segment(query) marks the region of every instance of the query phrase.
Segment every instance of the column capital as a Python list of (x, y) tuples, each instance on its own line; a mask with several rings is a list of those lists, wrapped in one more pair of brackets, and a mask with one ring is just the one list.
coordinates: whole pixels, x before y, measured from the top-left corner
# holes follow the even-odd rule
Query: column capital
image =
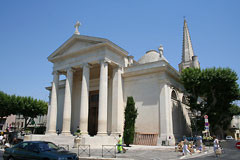
[(66, 76), (67, 74), (67, 72), (72, 72), (72, 73), (76, 71), (74, 68), (70, 67), (66, 67), (61, 73), (59, 70), (59, 74), (62, 74)]
[(72, 67), (68, 67), (67, 66), (66, 71), (70, 71), (74, 72), (75, 71)]
[(81, 68), (88, 67), (88, 68), (92, 68), (92, 65), (88, 63), (84, 63), (80, 65)]
[(121, 71), (123, 71), (123, 66), (117, 65), (116, 65), (115, 69), (117, 69)]
[(103, 58), (105, 59), (100, 60), (100, 64), (103, 63), (111, 63), (111, 60), (107, 58)]

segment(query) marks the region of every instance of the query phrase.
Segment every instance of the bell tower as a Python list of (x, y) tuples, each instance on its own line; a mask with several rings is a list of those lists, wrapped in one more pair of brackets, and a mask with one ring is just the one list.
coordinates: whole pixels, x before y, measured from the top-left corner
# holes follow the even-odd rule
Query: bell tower
[(184, 19), (183, 35), (183, 39), (182, 56), (182, 60), (180, 64), (179, 65), (179, 72), (181, 73), (183, 69), (191, 67), (196, 68), (200, 68), (200, 63), (199, 65), (198, 57), (194, 55), (194, 53), (191, 41), (189, 30), (187, 24), (186, 19)]

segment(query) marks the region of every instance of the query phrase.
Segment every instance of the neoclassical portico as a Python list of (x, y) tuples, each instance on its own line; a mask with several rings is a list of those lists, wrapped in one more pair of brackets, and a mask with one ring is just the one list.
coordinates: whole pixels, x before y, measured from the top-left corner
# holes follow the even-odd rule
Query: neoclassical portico
[[(59, 79), (60, 73), (66, 75), (63, 109), (63, 120), (61, 132), (62, 134), (67, 135), (74, 132), (73, 129), (71, 132), (72, 103), (73, 85), (74, 73), (76, 70), (81, 71), (82, 75), (81, 83), (81, 95), (79, 96), (80, 100), (79, 126), (82, 133), (83, 134), (87, 135), (88, 133), (89, 106), (90, 76), (90, 72), (91, 64), (95, 64), (95, 67), (99, 65), (100, 69), (99, 82), (99, 95), (98, 124), (97, 135), (107, 135), (107, 129), (108, 123), (113, 126), (110, 127), (113, 128), (114, 132), (118, 133), (122, 132), (121, 127), (117, 126), (118, 118), (120, 116), (115, 116), (114, 114), (110, 115), (111, 119), (114, 123), (108, 121), (107, 117), (108, 109), (108, 82), (109, 78), (108, 70), (108, 66), (112, 64), (112, 68), (115, 68), (112, 74), (113, 84), (118, 86), (116, 90), (114, 86), (113, 92), (115, 96), (122, 94), (121, 90), (122, 86), (120, 82), (121, 77), (120, 70), (121, 67), (114, 64), (108, 59), (103, 59), (96, 62), (83, 63), (77, 66), (67, 67), (69, 68), (58, 70), (54, 70), (53, 75), (53, 79), (51, 95), (51, 106), (49, 112), (49, 118), (48, 123), (49, 125), (47, 133), (56, 133), (57, 114), (58, 98), (58, 89)], [(124, 107), (117, 104), (122, 104), (121, 99), (114, 96), (113, 99), (120, 103), (114, 104), (119, 108)], [(114, 111), (115, 114), (120, 112)], [(119, 96), (122, 97), (122, 95)]]

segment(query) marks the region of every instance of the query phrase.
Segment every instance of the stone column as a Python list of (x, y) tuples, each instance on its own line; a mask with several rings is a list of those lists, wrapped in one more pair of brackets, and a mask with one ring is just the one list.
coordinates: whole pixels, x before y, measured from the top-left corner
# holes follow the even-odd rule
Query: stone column
[(159, 113), (160, 119), (160, 138), (159, 144), (162, 144), (162, 141), (165, 141), (165, 143), (171, 142), (169, 141), (169, 137), (170, 135), (172, 140), (174, 138), (173, 135), (171, 128), (171, 126), (168, 126), (173, 124), (169, 121), (173, 121), (170, 119), (171, 117), (169, 112), (171, 111), (170, 106), (171, 108), (171, 99), (170, 94), (171, 96), (170, 89), (170, 88), (166, 82), (162, 82), (160, 85), (160, 115)]
[(108, 63), (104, 60), (100, 62), (100, 78), (99, 95), (99, 105), (98, 122), (98, 135), (103, 135), (107, 134), (107, 103), (108, 105), (107, 99), (108, 81)]
[(81, 94), (81, 98), (80, 115), (80, 125), (79, 123), (80, 129), (82, 134), (88, 134), (88, 119), (89, 103), (89, 66), (90, 65), (86, 64), (84, 66), (83, 64), (82, 81)]
[(55, 133), (56, 133), (57, 114), (57, 97), (58, 87), (59, 79), (59, 75), (57, 71), (54, 71), (53, 74), (52, 90), (51, 93), (51, 103), (49, 107), (50, 107), (48, 111), (49, 111), (48, 114), (48, 126), (47, 124), (48, 128), (47, 132), (48, 134)]
[(123, 128), (124, 114), (123, 103), (122, 78), (122, 68), (118, 66), (117, 68), (114, 68), (113, 72), (113, 76), (112, 93), (112, 133), (115, 134), (119, 134), (123, 132)]
[(72, 95), (72, 90), (73, 74), (73, 70), (70, 68), (67, 69), (67, 74), (65, 88), (65, 95), (64, 102), (63, 115), (63, 119), (62, 134), (68, 135), (69, 133), (70, 135), (71, 118), (71, 111), (72, 105), (71, 101)]

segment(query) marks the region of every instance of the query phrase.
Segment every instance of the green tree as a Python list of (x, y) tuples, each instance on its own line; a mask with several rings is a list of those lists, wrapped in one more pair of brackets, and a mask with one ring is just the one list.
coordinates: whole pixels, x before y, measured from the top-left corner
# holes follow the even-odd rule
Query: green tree
[(41, 100), (34, 99), (31, 97), (22, 97), (18, 106), (18, 108), (17, 110), (19, 115), (22, 115), (25, 121), (25, 124), (24, 129), (26, 129), (29, 124), (32, 123), (33, 123), (34, 118), (41, 115), (47, 114), (47, 110), (48, 106), (47, 103)]
[(4, 117), (6, 117), (12, 114), (13, 110), (11, 110), (10, 103), (10, 96), (5, 93), (1, 91), (0, 92), (0, 121), (3, 121)]
[(124, 142), (127, 146), (128, 146), (133, 143), (135, 130), (135, 121), (137, 117), (138, 113), (137, 114), (137, 109), (135, 107), (135, 103), (133, 97), (128, 97), (127, 99), (127, 103), (124, 114), (125, 114), (124, 131), (124, 136), (123, 134)]
[(24, 97), (20, 96), (12, 95), (11, 96), (5, 93), (0, 91), (0, 120), (2, 120), (4, 116), (5, 117), (6, 117), (12, 114), (17, 115), (21, 115), (24, 117), (25, 121), (25, 129), (32, 121), (33, 123), (33, 119), (40, 115), (44, 115), (47, 114), (48, 104), (45, 102), (41, 100), (34, 99), (31, 97)]
[[(189, 94), (188, 98), (190, 105), (190, 111), (201, 111), (202, 115), (201, 119), (202, 120), (198, 121), (199, 127), (203, 129), (204, 125), (203, 118), (204, 115), (208, 115), (209, 118), (210, 128), (212, 132), (216, 133), (219, 131), (223, 134), (224, 130), (228, 127), (233, 115), (239, 114), (237, 111), (236, 106), (233, 105), (233, 102), (240, 99), (240, 91), (239, 86), (237, 82), (238, 78), (237, 74), (229, 68), (210, 68), (201, 70), (193, 68), (188, 68), (182, 71), (181, 80), (186, 90)], [(199, 101), (199, 97), (202, 99)]]

